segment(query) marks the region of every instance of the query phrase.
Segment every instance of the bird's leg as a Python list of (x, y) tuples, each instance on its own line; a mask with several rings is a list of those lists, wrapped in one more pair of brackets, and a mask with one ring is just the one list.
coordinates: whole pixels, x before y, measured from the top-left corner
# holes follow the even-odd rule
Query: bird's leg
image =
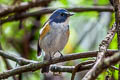
[(49, 53), (49, 54), (50, 58), (50, 62), (52, 59), (51, 53)]
[(56, 53), (55, 51), (53, 54), (53, 57)]
[(60, 58), (63, 58), (63, 54), (58, 50), (58, 51), (60, 54), (61, 55)]

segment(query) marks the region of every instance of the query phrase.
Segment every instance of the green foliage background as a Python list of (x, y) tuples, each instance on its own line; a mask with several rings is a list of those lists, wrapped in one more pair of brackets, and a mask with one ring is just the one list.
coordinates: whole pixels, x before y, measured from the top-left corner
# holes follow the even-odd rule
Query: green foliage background
[[(95, 12), (97, 11), (87, 12), (88, 11), (84, 12), (77, 13), (72, 17), (70, 19), (70, 36), (69, 41), (65, 48), (62, 52), (65, 54), (69, 54), (75, 52), (81, 52), (93, 50), (98, 50), (98, 46), (107, 33), (108, 30), (114, 21), (114, 14), (112, 13), (106, 12)], [(39, 37), (39, 31), (44, 23), (49, 18), (50, 14), (48, 14), (40, 16), (40, 22), (39, 20), (40, 25), (39, 26), (35, 32), (34, 35), (29, 43), (29, 48), (28, 52), (29, 54), (24, 55), (26, 52), (23, 50), (26, 49), (26, 48), (24, 44), (28, 42), (24, 42), (27, 38), (24, 37), (28, 37), (30, 32), (32, 31), (34, 26), (34, 22), (36, 21), (37, 17), (30, 17), (22, 20), (22, 28), (20, 28), (20, 21), (14, 21), (5, 23), (1, 25), (0, 26), (0, 42), (2, 49), (6, 51), (10, 54), (12, 54), (34, 60), (37, 60), (36, 52), (37, 48), (37, 41)], [(59, 8), (65, 8), (74, 7), (85, 6), (104, 5), (109, 5), (109, 0), (97, 0), (97, 3), (95, 3), (95, 0), (54, 0), (56, 1), (52, 1), (48, 6), (48, 7)], [(24, 80), (43, 80), (43, 74), (40, 73), (40, 70), (37, 70), (39, 71), (24, 73), (22, 79)], [(116, 80), (117, 80), (118, 74), (119, 73), (115, 70), (109, 69), (105, 71), (96, 79), (99, 80), (104, 80), (106, 76), (114, 77), (115, 79)], [(67, 62), (63, 65), (75, 65), (81, 62), (87, 60), (92, 59), (94, 58), (86, 58), (84, 59), (83, 59), (72, 61)], [(5, 63), (2, 57), (0, 57), (0, 72), (2, 72), (6, 70), (7, 68)], [(109, 47), (109, 49), (117, 49), (117, 36), (115, 36)], [(13, 5), (14, 0), (0, 0), (0, 5)], [(63, 75), (64, 79), (65, 80), (71, 79), (70, 78), (71, 74), (69, 73), (63, 73), (66, 75)], [(13, 68), (17, 66), (15, 66), (16, 63), (9, 60), (9, 62)], [(83, 40), (80, 44), (76, 46), (76, 45), (81, 38), (83, 38)], [(27, 2), (32, 0), (20, 0), (23, 2)], [(79, 80), (80, 79), (77, 75), (75, 80)], [(11, 77), (6, 80), (13, 80), (12, 77)], [(109, 19), (103, 19), (105, 18), (101, 16), (104, 16), (108, 18)], [(36, 10), (36, 8), (35, 8), (33, 9), (32, 9), (29, 11)], [(83, 35), (86, 34), (86, 36), (82, 37), (81, 36)], [(89, 33), (88, 31), (92, 28), (92, 29)], [(108, 15), (103, 15), (105, 14), (110, 14)], [(115, 66), (118, 67), (118, 65)], [(85, 33), (88, 32), (87, 34)]]

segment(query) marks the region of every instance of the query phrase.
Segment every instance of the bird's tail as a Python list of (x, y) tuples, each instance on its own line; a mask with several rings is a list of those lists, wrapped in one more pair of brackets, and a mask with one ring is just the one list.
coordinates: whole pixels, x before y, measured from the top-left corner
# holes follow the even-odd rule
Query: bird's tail
[[(48, 73), (49, 71), (49, 69), (50, 65), (43, 67), (41, 71), (43, 73)], [(50, 55), (45, 53), (44, 60), (45, 61), (49, 61), (50, 59)]]
[(37, 56), (40, 56), (41, 55), (41, 51), (42, 51), (39, 44), (39, 40), (38, 39), (37, 50)]

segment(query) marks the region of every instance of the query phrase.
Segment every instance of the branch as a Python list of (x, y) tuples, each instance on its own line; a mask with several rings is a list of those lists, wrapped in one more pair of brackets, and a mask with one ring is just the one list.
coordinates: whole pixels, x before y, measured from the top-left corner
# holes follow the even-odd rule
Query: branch
[(20, 12), (21, 12), (34, 7), (43, 6), (47, 3), (48, 3), (52, 0), (33, 0), (30, 2), (25, 2), (15, 6), (10, 6), (6, 8), (1, 10), (0, 13), (0, 17), (2, 17), (8, 15), (9, 13)]
[[(82, 58), (95, 57), (97, 56), (98, 51), (89, 51), (87, 52), (75, 53), (67, 55), (65, 55), (62, 57), (66, 60), (65, 61), (69, 60), (73, 60)], [(32, 63), (37, 63), (37, 61), (29, 60), (19, 57), (18, 57), (14, 55), (12, 55), (4, 51), (0, 50), (0, 56), (4, 57), (11, 60), (16, 62), (21, 65)], [(106, 52), (106, 56), (110, 56), (117, 52), (117, 50), (109, 50)]]
[(109, 68), (119, 71), (119, 69), (117, 67), (113, 66), (112, 66)]
[[(120, 0), (112, 0), (111, 3), (112, 1), (115, 12), (115, 19), (117, 30), (117, 37), (118, 49), (120, 52)], [(120, 80), (120, 63), (119, 65), (119, 69), (118, 76), (118, 80)]]
[(74, 70), (72, 72), (71, 80), (74, 80), (75, 76), (76, 73), (81, 66), (88, 64), (94, 63), (96, 61), (87, 61), (83, 63), (81, 63), (75, 66)]
[[(2, 57), (6, 65), (7, 70), (13, 69), (12, 68), (12, 67), (8, 61), (8, 60), (3, 57)], [(17, 78), (14, 74), (13, 79), (13, 80), (17, 80)]]
[[(38, 11), (32, 12), (29, 13), (29, 12), (18, 14), (18, 13), (14, 15), (10, 16), (6, 19), (2, 19), (0, 22), (0, 24), (2, 24), (6, 22), (17, 20), (25, 18), (32, 16), (37, 16), (50, 13), (54, 11), (55, 10), (57, 9), (55, 8), (43, 8)], [(105, 12), (113, 12), (113, 8), (110, 6), (92, 6), (90, 7), (78, 7), (64, 8), (66, 9), (73, 12), (79, 12), (92, 11)]]
[[(49, 66), (48, 65), (62, 62), (72, 60), (78, 59), (82, 58), (93, 57), (97, 56), (97, 51), (92, 52), (92, 51), (88, 53), (82, 52), (84, 53), (77, 53), (73, 54), (75, 53), (63, 56), (63, 58), (56, 58), (52, 59), (52, 61), (38, 62), (32, 63), (22, 66), (18, 67), (14, 69), (13, 69), (0, 73), (0, 79), (8, 78), (8, 77), (18, 74), (25, 72), (34, 71), (39, 69), (45, 66)], [(114, 54), (112, 53), (117, 51), (108, 51), (109, 55)]]
[(89, 72), (88, 70), (88, 72), (84, 77), (82, 80), (93, 80), (97, 77), (97, 73), (96, 75), (98, 69), (102, 67), (99, 65), (103, 64), (104, 60), (104, 57), (108, 47), (114, 36), (116, 31), (116, 25), (114, 24), (112, 28), (111, 27), (111, 31), (110, 29), (106, 37), (101, 43), (100, 45), (98, 54), (96, 63), (95, 64)]
[(32, 63), (37, 61), (29, 60), (15, 56), (1, 50), (0, 51), (0, 55), (3, 57), (14, 61), (21, 65)]
[(114, 55), (105, 59), (104, 59), (103, 63), (99, 64), (99, 68), (97, 68), (95, 75), (94, 73), (95, 77), (94, 75), (91, 80), (95, 80), (93, 79), (98, 78), (96, 77), (106, 69), (110, 67), (111, 65), (115, 65), (116, 63), (120, 62), (120, 53), (115, 53)]
[[(33, 71), (41, 68), (42, 67), (43, 67), (49, 64), (54, 64), (58, 62), (59, 60), (62, 61), (63, 61), (63, 59), (57, 58), (56, 58), (51, 61), (53, 62), (49, 61), (45, 62), (34, 63), (23, 66), (21, 66), (17, 68), (11, 70), (5, 71), (7, 72), (0, 73), (0, 79), (4, 79), (10, 76), (11, 76), (21, 73), (29, 71)], [(97, 75), (103, 71), (103, 70), (107, 68), (111, 65), (113, 65), (117, 63), (119, 60), (120, 62), (120, 58), (118, 57), (120, 57), (120, 53), (117, 53), (112, 56), (107, 58), (107, 60), (106, 58), (102, 64), (100, 64), (101, 69), (100, 67), (97, 71), (97, 74), (95, 75), (99, 76)], [(60, 71), (65, 72), (72, 72), (74, 68), (73, 66), (71, 67), (63, 67), (57, 66), (59, 67), (53, 66), (55, 68), (51, 68), (52, 71), (56, 71), (59, 72), (57, 71), (62, 72)], [(81, 67), (80, 67), (79, 71), (86, 70), (90, 69), (92, 66), (93, 65), (86, 65)], [(70, 69), (67, 69), (68, 68)]]
[[(55, 58), (51, 61), (48, 61), (36, 63), (32, 63), (27, 65), (21, 66), (14, 69), (12, 69), (2, 73), (0, 73), (0, 79), (4, 79), (10, 76), (11, 76), (25, 72), (37, 70), (43, 67), (48, 65), (53, 64), (60, 62), (63, 62), (65, 60), (60, 58), (59, 58)], [(86, 68), (85, 66), (84, 68)], [(88, 66), (87, 65), (87, 67), (88, 67)]]
[[(54, 72), (67, 72), (72, 73), (72, 72), (75, 68), (75, 66), (58, 66), (52, 65), (50, 68), (51, 71)], [(83, 71), (86, 70), (90, 70), (88, 69), (92, 68), (93, 64), (87, 64), (89, 65), (84, 65), (79, 68), (77, 72)]]

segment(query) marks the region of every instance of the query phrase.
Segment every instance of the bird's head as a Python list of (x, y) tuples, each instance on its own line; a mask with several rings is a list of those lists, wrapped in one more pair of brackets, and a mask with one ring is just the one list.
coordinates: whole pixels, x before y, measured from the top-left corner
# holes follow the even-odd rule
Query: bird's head
[(53, 22), (60, 23), (65, 22), (69, 17), (73, 15), (73, 13), (71, 13), (64, 9), (59, 9), (55, 10), (52, 14), (49, 19)]

